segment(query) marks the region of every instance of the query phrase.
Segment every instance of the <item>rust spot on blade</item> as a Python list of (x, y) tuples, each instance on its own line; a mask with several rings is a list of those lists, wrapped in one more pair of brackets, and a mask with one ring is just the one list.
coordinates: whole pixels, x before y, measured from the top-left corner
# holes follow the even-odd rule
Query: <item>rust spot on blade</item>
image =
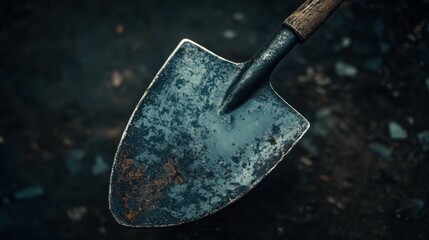
[(177, 170), (176, 164), (172, 159), (168, 159), (161, 167), (159, 175), (154, 179), (148, 179), (146, 172), (147, 170), (143, 162), (125, 157), (121, 159), (118, 158), (118, 163), (116, 167), (116, 171), (117, 175), (114, 181), (115, 188), (113, 192), (114, 196), (121, 200), (124, 210), (118, 214), (120, 215), (130, 223), (137, 223), (146, 211), (156, 208), (159, 203), (164, 197), (164, 190), (167, 186), (172, 185), (182, 184), (184, 181)]

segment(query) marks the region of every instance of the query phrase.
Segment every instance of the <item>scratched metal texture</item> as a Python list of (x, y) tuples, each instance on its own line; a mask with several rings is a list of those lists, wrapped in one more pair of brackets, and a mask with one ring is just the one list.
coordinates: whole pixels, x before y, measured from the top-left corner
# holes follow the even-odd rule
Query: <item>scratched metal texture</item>
[(309, 127), (308, 121), (275, 93), (268, 81), (260, 88), (240, 107), (228, 114), (218, 114), (218, 107), (222, 98), (230, 83), (239, 73), (243, 65), (231, 62), (219, 57), (193, 42), (189, 40), (183, 40), (168, 59), (138, 104), (125, 130), (116, 154), (111, 177), (109, 200), (110, 208), (116, 220), (122, 225), (137, 227), (153, 227), (174, 225), (195, 220), (215, 212), (239, 198), (251, 189), (279, 163), (285, 155), (302, 136)]

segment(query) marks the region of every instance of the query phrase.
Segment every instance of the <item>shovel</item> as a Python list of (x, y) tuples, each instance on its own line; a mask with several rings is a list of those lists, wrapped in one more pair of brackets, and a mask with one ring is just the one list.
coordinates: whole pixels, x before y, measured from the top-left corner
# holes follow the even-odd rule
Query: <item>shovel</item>
[(274, 91), (269, 82), (270, 74), (281, 59), (298, 43), (303, 43), (327, 18), (344, 0), (308, 0), (290, 16), (286, 19), (278, 33), (249, 61), (242, 63), (234, 63), (218, 56), (199, 45), (187, 39), (182, 40), (164, 64), (144, 94), (134, 111), (124, 132), (116, 153), (112, 169), (109, 192), (110, 209), (114, 217), (121, 225), (135, 227), (159, 227), (175, 225), (199, 219), (215, 212), (232, 203), (250, 190), (275, 167), (304, 134), (309, 127), (308, 121), (287, 103)]

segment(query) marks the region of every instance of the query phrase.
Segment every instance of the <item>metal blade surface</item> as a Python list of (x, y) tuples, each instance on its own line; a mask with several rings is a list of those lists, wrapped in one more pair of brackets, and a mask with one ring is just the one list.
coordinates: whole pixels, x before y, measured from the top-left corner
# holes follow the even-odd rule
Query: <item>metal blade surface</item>
[(239, 72), (242, 65), (231, 62), (221, 58), (189, 40), (183, 40), (169, 58), (155, 78), (136, 108), (127, 126), (116, 154), (111, 177), (109, 199), (110, 208), (116, 220), (122, 225), (138, 227), (153, 227), (174, 225), (195, 220), (215, 212), (237, 199), (254, 187), (263, 177), (267, 175), (302, 136), (309, 127), (308, 121), (275, 93), (269, 83), (260, 88), (251, 98), (233, 112), (226, 114), (219, 114), (217, 110), (219, 102), (232, 80)]

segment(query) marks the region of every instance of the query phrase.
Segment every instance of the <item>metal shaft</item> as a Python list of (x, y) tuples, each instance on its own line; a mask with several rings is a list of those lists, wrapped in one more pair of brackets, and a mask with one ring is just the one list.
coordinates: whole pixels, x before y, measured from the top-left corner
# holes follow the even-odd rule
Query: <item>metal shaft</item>
[(239, 106), (244, 102), (256, 91), (263, 82), (268, 81), (271, 73), (284, 56), (300, 41), (297, 35), (287, 27), (282, 27), (282, 29), (266, 44), (264, 46), (253, 58), (246, 62), (242, 70), (228, 88), (219, 106), (219, 113), (227, 113), (233, 110)]

